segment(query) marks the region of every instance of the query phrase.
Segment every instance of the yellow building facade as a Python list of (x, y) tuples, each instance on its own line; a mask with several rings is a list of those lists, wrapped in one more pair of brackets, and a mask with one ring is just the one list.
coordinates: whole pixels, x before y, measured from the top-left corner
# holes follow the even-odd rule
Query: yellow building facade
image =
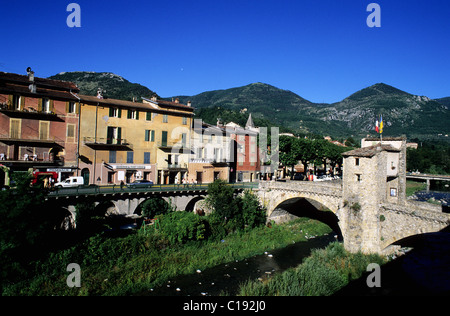
[(85, 183), (101, 185), (111, 184), (130, 183), (139, 180), (148, 180), (154, 183), (174, 183), (181, 180), (187, 174), (188, 150), (179, 150), (183, 146), (188, 147), (190, 138), (193, 113), (193, 107), (175, 102), (162, 101), (154, 98), (146, 99), (142, 102), (135, 102), (104, 98), (100, 95), (96, 97), (79, 95), (81, 105), (80, 114), (79, 172), (85, 179)]

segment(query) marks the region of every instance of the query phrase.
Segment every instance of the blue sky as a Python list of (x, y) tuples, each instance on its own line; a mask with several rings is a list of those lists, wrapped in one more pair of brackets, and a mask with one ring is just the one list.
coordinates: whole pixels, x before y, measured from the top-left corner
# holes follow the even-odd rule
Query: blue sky
[[(0, 51), (0, 71), (25, 74), (26, 67), (31, 66), (38, 77), (47, 77), (63, 71), (82, 71), (113, 72), (129, 80), (146, 86), (164, 97), (179, 95), (192, 95), (211, 90), (235, 87), (261, 81), (291, 91), (313, 102), (336, 102), (363, 88), (379, 82), (384, 82), (410, 93), (436, 98), (450, 96), (450, 1), (348, 0), (323, 0), (319, 1), (287, 0), (186, 0), (158, 1), (72, 0), (12, 1), (0, 0), (0, 24), (2, 47)], [(381, 28), (369, 28), (365, 22), (369, 14), (366, 9), (370, 2), (377, 2), (381, 8)], [(81, 10), (81, 28), (69, 28), (65, 22), (69, 14), (66, 9), (70, 2), (79, 3)]]

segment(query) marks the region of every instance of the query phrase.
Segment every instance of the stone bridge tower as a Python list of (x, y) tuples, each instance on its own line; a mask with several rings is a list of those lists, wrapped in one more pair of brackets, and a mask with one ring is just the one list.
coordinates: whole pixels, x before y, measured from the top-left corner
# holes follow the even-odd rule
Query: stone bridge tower
[(381, 144), (379, 139), (362, 139), (362, 148), (344, 153), (343, 174), (343, 207), (340, 211), (340, 223), (344, 236), (344, 244), (346, 249), (352, 252), (361, 251), (365, 253), (381, 252), (383, 248), (383, 237), (381, 233), (381, 223), (384, 218), (380, 211), (380, 206), (384, 203), (403, 205), (406, 203), (406, 138), (387, 138)]

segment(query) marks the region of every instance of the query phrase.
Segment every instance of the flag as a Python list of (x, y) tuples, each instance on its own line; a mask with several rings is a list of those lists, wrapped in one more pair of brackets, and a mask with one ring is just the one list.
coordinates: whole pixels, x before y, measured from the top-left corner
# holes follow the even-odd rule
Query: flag
[(379, 130), (379, 122), (380, 121), (376, 120), (375, 130), (378, 134)]
[(379, 129), (379, 133), (382, 134), (383, 132), (383, 119), (381, 114), (380, 118)]

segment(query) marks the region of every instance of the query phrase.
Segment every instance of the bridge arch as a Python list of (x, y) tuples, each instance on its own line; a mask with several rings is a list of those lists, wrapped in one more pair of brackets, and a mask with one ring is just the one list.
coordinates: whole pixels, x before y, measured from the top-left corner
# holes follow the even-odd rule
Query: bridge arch
[(337, 235), (339, 240), (343, 240), (343, 236), (337, 215), (326, 206), (319, 201), (308, 198), (298, 196), (287, 199), (278, 204), (268, 217), (269, 220), (273, 220), (281, 222), (298, 217), (305, 217), (317, 220), (329, 226)]
[(188, 202), (186, 206), (185, 211), (192, 212), (198, 211), (196, 207), (199, 205), (197, 203), (201, 201), (205, 200), (205, 196), (197, 196), (195, 197), (194, 197)]

